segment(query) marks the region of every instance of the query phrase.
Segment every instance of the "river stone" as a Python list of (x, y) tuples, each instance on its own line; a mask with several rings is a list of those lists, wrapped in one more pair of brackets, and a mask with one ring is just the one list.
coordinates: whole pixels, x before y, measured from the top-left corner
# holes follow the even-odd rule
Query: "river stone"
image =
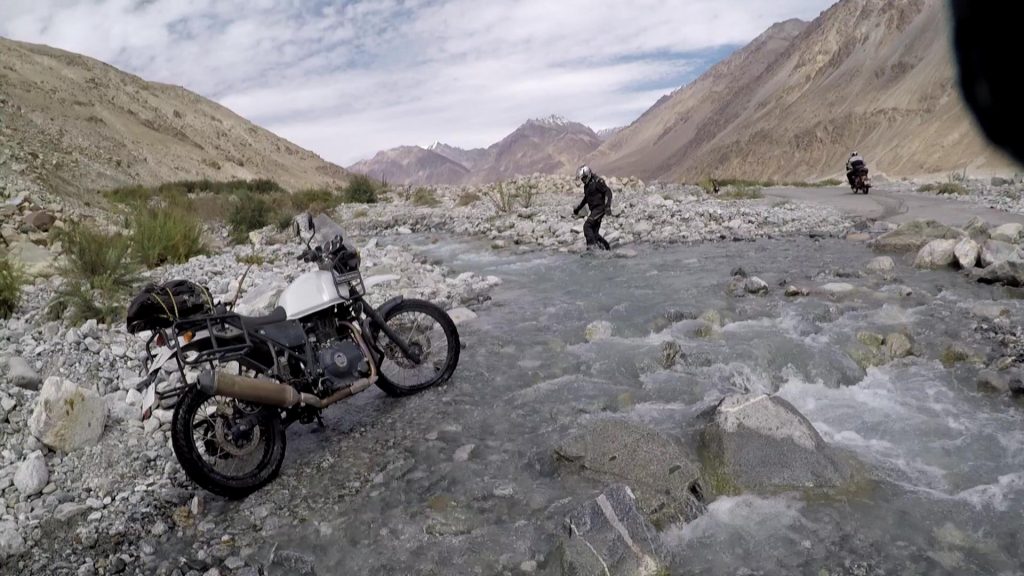
[[(141, 394), (137, 400), (133, 396), (133, 402), (128, 401), (129, 392), (124, 390), (119, 390), (108, 394), (103, 397), (107, 409), (107, 413), (111, 421), (116, 422), (125, 422), (138, 421), (142, 419), (141, 403), (138, 400), (141, 400)], [(137, 391), (131, 390), (138, 395)]]
[(53, 375), (46, 380), (36, 401), (34, 409), (28, 423), (30, 432), (47, 446), (54, 450), (69, 453), (78, 448), (95, 444), (102, 434), (106, 419), (106, 407), (102, 398), (98, 397), (93, 391), (81, 388), (72, 382)]
[(892, 360), (906, 357), (912, 354), (913, 345), (909, 337), (901, 333), (891, 333), (885, 337), (885, 352), (889, 359)]
[(20, 357), (11, 357), (7, 363), (7, 376), (10, 383), (19, 388), (35, 391), (39, 390), (42, 380), (38, 374), (30, 365), (26, 360)]
[(969, 270), (974, 269), (978, 262), (980, 251), (980, 247), (975, 241), (970, 238), (964, 238), (954, 247), (954, 252), (957, 262), (962, 269)]
[(613, 327), (611, 322), (601, 320), (592, 322), (586, 327), (584, 336), (587, 342), (594, 342), (607, 339), (611, 337), (613, 332)]
[(792, 285), (790, 285), (785, 288), (784, 295), (787, 297), (795, 297), (806, 296), (810, 293), (806, 288), (802, 288)]
[(664, 556), (661, 541), (654, 526), (649, 523), (639, 509), (637, 499), (628, 486), (617, 484), (609, 487), (594, 499), (584, 504), (565, 518), (565, 534), (543, 564), (549, 567), (548, 574), (563, 576), (581, 576), (585, 575), (606, 576), (610, 574), (626, 576), (653, 576), (664, 573), (659, 566), (658, 558)]
[(749, 277), (744, 284), (744, 289), (748, 294), (757, 295), (763, 295), (768, 293), (769, 287), (766, 282), (758, 277)]
[(56, 221), (56, 217), (52, 214), (45, 211), (39, 210), (28, 213), (24, 216), (23, 221), (26, 224), (42, 232), (48, 232)]
[(923, 247), (918, 253), (915, 259), (914, 266), (920, 268), (933, 269), (951, 266), (956, 260), (955, 248), (959, 242), (954, 239), (938, 239), (930, 242)]
[(990, 239), (982, 243), (979, 256), (982, 267), (988, 267), (994, 264), (1014, 257), (1017, 253), (1017, 248), (1013, 245), (1008, 243)]
[(851, 468), (821, 437), (810, 422), (788, 402), (780, 397), (761, 394), (744, 394), (725, 397), (711, 413), (710, 421), (701, 433), (701, 452), (710, 488), (718, 494), (751, 492), (768, 493), (792, 489), (843, 487), (854, 479)]
[(1, 560), (24, 553), (27, 549), (26, 543), (20, 533), (16, 524), (12, 521), (0, 521), (0, 560)]
[(1007, 223), (990, 230), (990, 236), (993, 240), (1011, 243), (1016, 243), (1020, 240), (1024, 225), (1017, 223)]
[(620, 419), (603, 419), (592, 423), (576, 434), (555, 447), (556, 454), (563, 459), (576, 465), (584, 474), (601, 480), (626, 482), (636, 493), (642, 510), (655, 525), (661, 526), (694, 519), (703, 511), (703, 505), (696, 495), (701, 493), (699, 467), (677, 442), (645, 426)]
[(464, 307), (461, 307), (450, 310), (448, 313), (454, 324), (459, 325), (464, 324), (477, 318), (478, 318), (478, 315), (470, 309)]
[(681, 346), (673, 340), (662, 343), (660, 349), (659, 364), (662, 368), (667, 370), (672, 368), (676, 363), (680, 356), (682, 351)]
[(966, 234), (971, 238), (980, 242), (989, 238), (989, 225), (985, 220), (976, 216), (970, 219), (963, 229)]
[(848, 294), (854, 291), (855, 287), (848, 283), (829, 283), (821, 286), (820, 290), (825, 294), (834, 296)]
[(955, 229), (931, 220), (917, 220), (902, 224), (897, 229), (883, 235), (874, 241), (873, 249), (884, 252), (915, 252), (919, 250), (932, 240), (939, 239), (958, 239), (962, 234)]
[(292, 551), (282, 550), (284, 551), (276, 551), (270, 564), (267, 568), (266, 576), (316, 576), (315, 561), (308, 556)]
[(995, 301), (980, 301), (970, 305), (969, 309), (972, 314), (990, 320), (995, 320), (999, 318), (1008, 316), (1010, 311), (1009, 308)]
[(18, 467), (15, 473), (13, 482), (18, 491), (25, 497), (28, 497), (40, 494), (49, 481), (49, 471), (42, 453), (38, 450), (28, 455), (21, 463)]
[(874, 258), (867, 264), (866, 268), (868, 272), (880, 274), (887, 274), (893, 272), (895, 268), (895, 264), (892, 258), (888, 256), (881, 256)]
[(976, 275), (979, 282), (987, 284), (1003, 284), (1013, 287), (1019, 287), (1024, 286), (1024, 260), (1015, 256), (980, 270)]
[(884, 342), (884, 338), (882, 335), (866, 331), (862, 331), (857, 334), (857, 340), (861, 343), (872, 348), (880, 348)]
[(978, 391), (989, 392), (1008, 393), (1010, 391), (1008, 379), (1004, 377), (999, 373), (993, 370), (983, 370), (978, 373), (977, 382)]

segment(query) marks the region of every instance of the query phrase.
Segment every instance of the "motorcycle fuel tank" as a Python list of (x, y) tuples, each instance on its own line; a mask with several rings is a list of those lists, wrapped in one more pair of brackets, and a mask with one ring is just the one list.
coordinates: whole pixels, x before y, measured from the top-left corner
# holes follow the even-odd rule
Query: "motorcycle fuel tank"
[(289, 320), (300, 318), (342, 302), (349, 297), (347, 286), (336, 286), (332, 273), (328, 271), (318, 270), (305, 273), (299, 277), (283, 291), (278, 301), (278, 305), (284, 308)]

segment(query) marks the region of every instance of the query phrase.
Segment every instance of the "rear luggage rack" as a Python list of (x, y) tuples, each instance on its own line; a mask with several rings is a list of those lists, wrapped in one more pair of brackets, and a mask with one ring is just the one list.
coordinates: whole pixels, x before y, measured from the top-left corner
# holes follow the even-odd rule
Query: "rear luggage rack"
[(175, 335), (180, 337), (190, 332), (194, 335), (201, 331), (206, 331), (209, 335), (211, 345), (209, 349), (198, 352), (193, 358), (187, 358), (181, 353), (178, 338), (174, 338), (174, 345), (183, 364), (191, 366), (215, 361), (220, 362), (227, 362), (242, 356), (252, 348), (252, 343), (242, 323), (241, 316), (235, 313), (196, 317), (180, 320), (174, 324), (173, 328)]

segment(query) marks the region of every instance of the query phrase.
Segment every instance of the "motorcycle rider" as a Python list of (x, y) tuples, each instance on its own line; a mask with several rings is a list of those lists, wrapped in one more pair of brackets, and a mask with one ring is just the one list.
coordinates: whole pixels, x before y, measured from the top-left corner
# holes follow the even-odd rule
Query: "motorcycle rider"
[(578, 216), (584, 206), (588, 206), (590, 211), (583, 228), (588, 250), (596, 247), (603, 250), (610, 250), (611, 246), (599, 233), (602, 221), (605, 215), (611, 215), (612, 205), (612, 191), (601, 177), (593, 173), (589, 166), (583, 165), (577, 170), (577, 178), (584, 186), (584, 197), (578, 206), (573, 211), (574, 216)]
[(859, 172), (863, 172), (864, 176), (868, 174), (868, 169), (862, 156), (857, 151), (853, 151), (846, 165), (846, 168), (848, 181), (851, 187), (853, 186), (853, 180), (855, 175)]

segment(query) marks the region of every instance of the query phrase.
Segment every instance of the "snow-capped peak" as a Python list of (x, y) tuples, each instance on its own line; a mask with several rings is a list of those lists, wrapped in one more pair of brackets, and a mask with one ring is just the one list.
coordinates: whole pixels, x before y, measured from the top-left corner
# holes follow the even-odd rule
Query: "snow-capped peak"
[(563, 127), (573, 123), (561, 116), (553, 114), (547, 117), (529, 120), (532, 123), (552, 127)]
[(439, 141), (435, 141), (426, 148), (428, 150), (433, 151), (438, 149), (442, 147), (444, 145)]

